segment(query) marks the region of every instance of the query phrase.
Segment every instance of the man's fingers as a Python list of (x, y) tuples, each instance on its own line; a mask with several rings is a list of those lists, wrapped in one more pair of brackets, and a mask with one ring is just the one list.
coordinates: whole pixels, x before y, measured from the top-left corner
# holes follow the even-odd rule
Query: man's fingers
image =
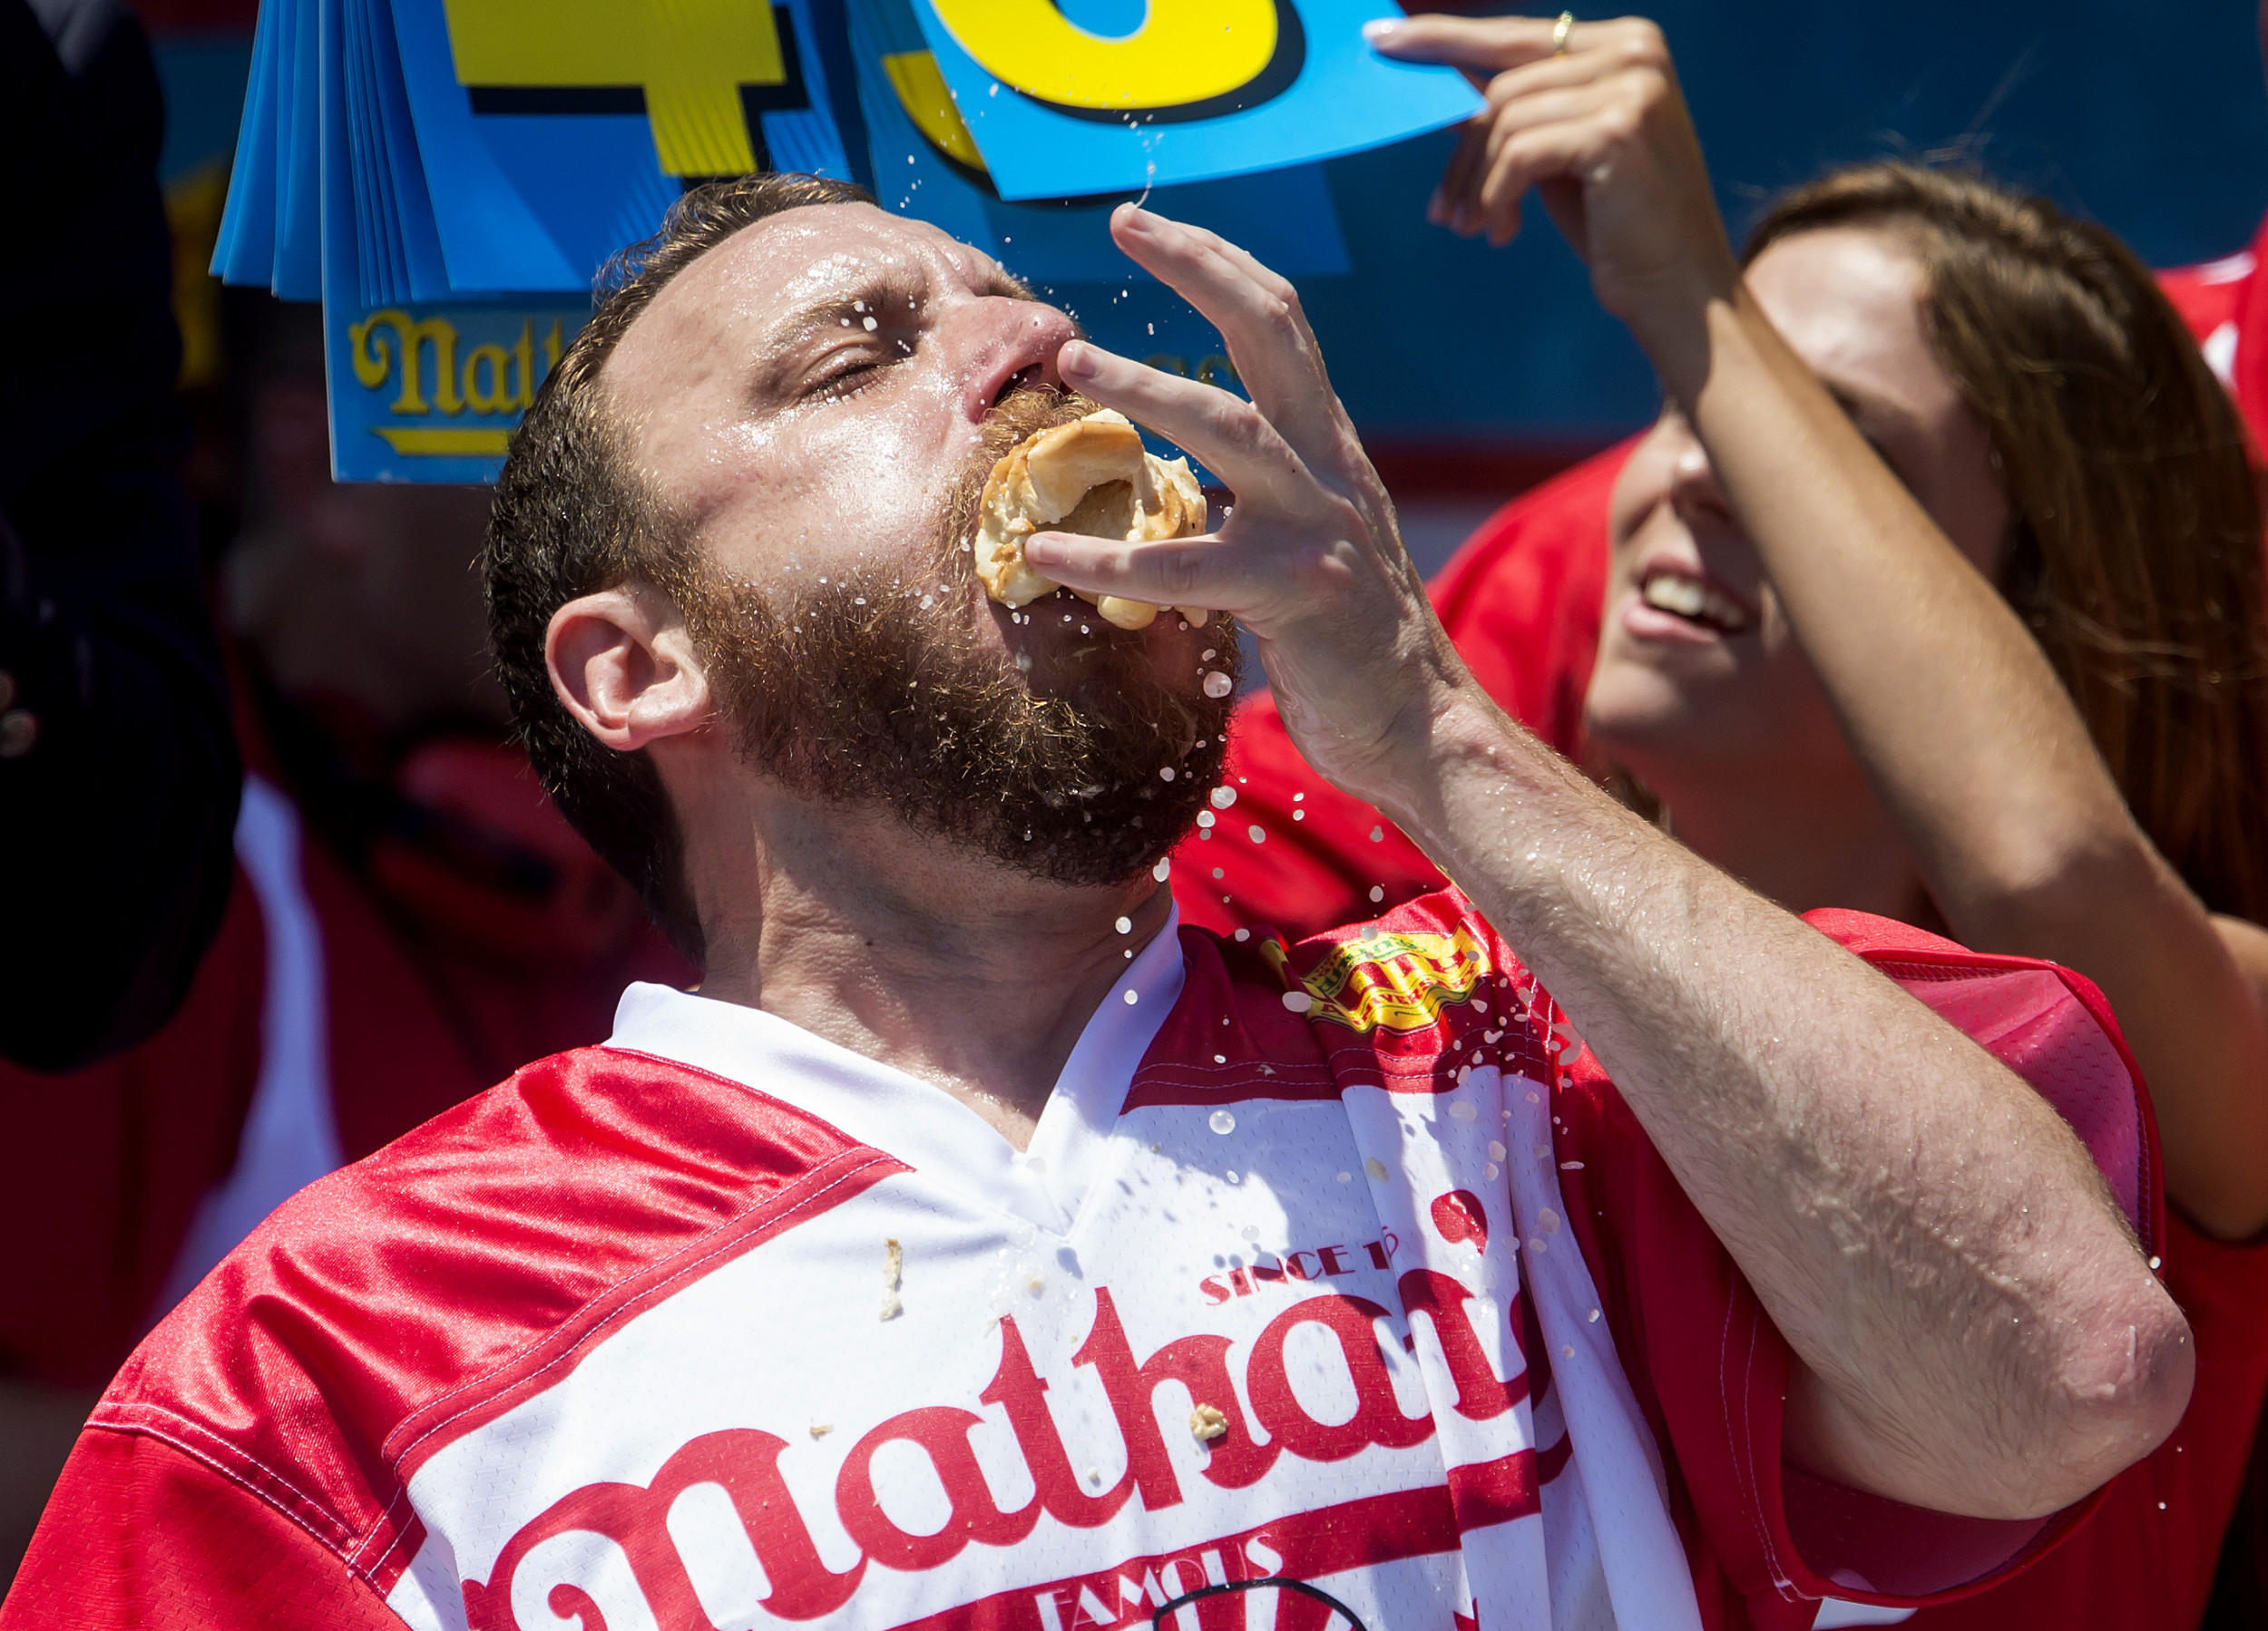
[(1220, 331), (1240, 379), (1261, 412), (1302, 458), (1327, 466), (1342, 454), (1349, 431), (1291, 283), (1216, 234), (1124, 205), (1110, 222), (1114, 238), (1126, 253), (1187, 299)]
[(1314, 481), (1291, 448), (1256, 405), (1222, 390), (1134, 362), (1082, 341), (1074, 341), (1059, 352), (1058, 368), (1067, 385), (1152, 430), (1192, 454), (1245, 502), (1259, 502), (1289, 513), (1300, 510)]
[[(1467, 18), (1429, 14), (1400, 19), (1387, 19), (1364, 25), (1364, 35), (1376, 52), (1397, 60), (1442, 64), (1494, 73), (1551, 57), (1555, 53), (1556, 18), (1504, 17)], [(1564, 43), (1567, 52), (1580, 51), (1601, 25), (1578, 24), (1571, 29)]]
[(1086, 594), (1116, 597), (1161, 606), (1190, 606), (1240, 614), (1252, 603), (1252, 564), (1246, 552), (1212, 536), (1140, 543), (1042, 532), (1025, 539), (1025, 558), (1033, 568), (1065, 587)]

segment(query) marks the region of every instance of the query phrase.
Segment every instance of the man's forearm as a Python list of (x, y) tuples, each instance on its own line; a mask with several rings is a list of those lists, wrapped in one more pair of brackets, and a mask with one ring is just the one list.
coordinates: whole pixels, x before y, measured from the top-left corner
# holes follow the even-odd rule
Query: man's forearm
[(1987, 1053), (1856, 959), (1622, 810), (1469, 688), (1445, 699), (1425, 740), (1372, 794), (1457, 879), (1569, 1013), (1808, 1371), (1791, 1403), (1791, 1450), (1823, 1473), (1918, 1504), (1999, 1517), (2051, 1510), (2090, 1489), (2171, 1427), (2187, 1396), (2186, 1329), (2136, 1253), (2086, 1152), (2054, 1111)]

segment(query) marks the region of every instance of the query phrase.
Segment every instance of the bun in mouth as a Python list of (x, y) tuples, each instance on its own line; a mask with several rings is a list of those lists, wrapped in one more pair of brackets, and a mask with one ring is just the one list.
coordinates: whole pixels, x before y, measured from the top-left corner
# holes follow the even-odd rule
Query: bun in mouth
[[(1122, 415), (1108, 409), (1027, 437), (997, 463), (983, 489), (973, 549), (977, 574), (992, 600), (1017, 609), (1061, 587), (1028, 564), (1022, 541), (1041, 529), (1140, 542), (1196, 535), (1206, 531), (1207, 503), (1185, 458), (1164, 461), (1144, 451), (1139, 430)], [(1104, 620), (1121, 629), (1139, 630), (1152, 622), (1160, 609), (1147, 602), (1072, 591), (1094, 604)], [(1182, 615), (1195, 624), (1208, 620), (1210, 612), (1181, 608)]]

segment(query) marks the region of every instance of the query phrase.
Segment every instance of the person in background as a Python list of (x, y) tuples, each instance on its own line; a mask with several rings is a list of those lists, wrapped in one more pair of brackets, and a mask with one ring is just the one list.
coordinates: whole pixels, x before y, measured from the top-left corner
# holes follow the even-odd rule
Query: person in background
[[(2200, 1384), (2175, 1440), (2116, 1482), (2089, 1536), (2007, 1586), (1916, 1620), (1941, 1626), (2195, 1626), (2204, 1607), (2268, 1376), (2268, 1254), (2248, 1245), (2268, 1226), (2268, 659), (2259, 501), (2240, 418), (2151, 276), (2111, 234), (1970, 178), (1886, 162), (1838, 172), (1775, 201), (1749, 240), (1749, 288), (1954, 548), (1920, 542), (1894, 503), (1835, 516), (1832, 533), (1792, 530), (1774, 493), (1721, 474), (1677, 411), (1617, 456), (1564, 478), (1540, 517), (1544, 552), (1507, 574), (1455, 566), (1444, 581), (1445, 620), (1496, 599), (1539, 631), (1535, 642), (1481, 642), (1476, 672), (1501, 649), (1584, 663), (1583, 733), (1591, 754), (1691, 846), (1792, 909), (1853, 906), (1903, 919), (1979, 949), (2047, 957), (2088, 973), (2109, 995), (2155, 1093), (2174, 1211), (2164, 1268), (2199, 1338)], [(1281, 778), (1262, 740), (1245, 746), (1238, 808), (1325, 812), (1291, 828), (1307, 854), (1395, 862), (1387, 838), (1344, 834), (1315, 776)], [(1452, 166), (1436, 209), (1458, 228), (1502, 235), (1520, 190), (1489, 194), (1466, 162), (1475, 142), (1517, 150), (1517, 131), (1491, 123)], [(1427, 19), (1381, 45), (1488, 73), (1498, 36), (1490, 24)], [(1549, 575), (1591, 556), (1604, 620), (1570, 637), (1552, 619)], [(1283, 828), (1262, 818), (1263, 844), (1217, 837), (1194, 859), (1233, 897)], [(1603, 551), (1567, 515), (1604, 504)], [(1571, 748), (1565, 712), (1541, 718)]]
[(307, 1182), (376, 1149), (525, 1060), (603, 1038), (625, 981), (693, 977), (647, 924), (634, 897), (552, 809), (517, 748), (486, 657), (480, 585), (472, 570), (488, 509), (487, 489), (331, 483), (317, 314), (262, 301), (242, 360), (249, 473), (246, 529), (220, 562), (246, 775), (227, 913), (179, 1015), (142, 1046), (60, 1078), (0, 1065), (0, 1112), (12, 1134), (0, 1156), (0, 1226), (28, 1245), (0, 1264), (0, 1582), (12, 1572), (86, 1410), (141, 1336), (269, 1210)]
[[(1439, 614), (1465, 659), (1499, 703), (1561, 754), (1588, 764), (1582, 709), (1598, 640), (1607, 580), (1610, 493), (1638, 438), (1627, 438), (1510, 501), (1472, 534), (1429, 586)], [(1419, 849), (1374, 807), (1307, 777), (1270, 699), (1260, 694), (1241, 709), (1232, 782), (1270, 838), (1265, 853), (1215, 851), (1191, 841), (1176, 887), (1190, 920), (1222, 929), (1259, 922), (1298, 934), (1440, 886), (1442, 879)], [(2252, 246), (2224, 259), (2157, 273), (2158, 282), (2233, 399), (2257, 447), (2268, 440), (2268, 279), (2260, 273), (2268, 248), (2268, 218)], [(2268, 1628), (2268, 1460), (2260, 1474), (2252, 1623)], [(2264, 59), (2268, 59), (2268, 0), (2258, 14)]]
[(174, 1012), (220, 919), (232, 870), (230, 842), (240, 776), (219, 650), (204, 591), (193, 514), (180, 474), (184, 429), (172, 394), (181, 349), (170, 309), (171, 264), (155, 170), (164, 119), (155, 73), (141, 26), (116, 0), (0, 0), (0, 212), (16, 246), (101, 245), (100, 254), (15, 253), (0, 265), (0, 304), (8, 329), (0, 355), (0, 853), (10, 858), (5, 932), (0, 945), (0, 1057), (34, 1070), (64, 1071), (146, 1039)]

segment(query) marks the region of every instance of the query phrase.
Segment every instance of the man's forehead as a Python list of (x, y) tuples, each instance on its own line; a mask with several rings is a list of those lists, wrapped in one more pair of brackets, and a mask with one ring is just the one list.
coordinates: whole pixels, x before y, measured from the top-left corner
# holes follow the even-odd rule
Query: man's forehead
[(894, 217), (867, 203), (838, 203), (794, 208), (753, 223), (698, 258), (660, 291), (622, 337), (621, 350), (669, 337), (711, 338), (728, 331), (750, 341), (782, 317), (832, 299), (851, 300), (873, 288), (942, 293), (954, 287), (976, 292), (998, 292), (1011, 281), (992, 259), (928, 223)]

